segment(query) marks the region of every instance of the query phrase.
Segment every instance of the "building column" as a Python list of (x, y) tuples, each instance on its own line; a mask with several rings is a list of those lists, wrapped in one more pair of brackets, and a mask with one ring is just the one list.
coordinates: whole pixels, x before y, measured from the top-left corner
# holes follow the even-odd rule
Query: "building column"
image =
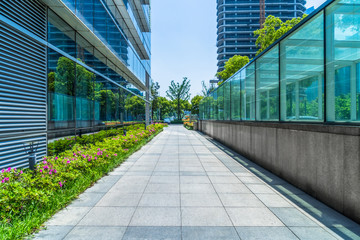
[(150, 103), (149, 105), (150, 97), (150, 79), (148, 73), (146, 76), (146, 94), (145, 111), (145, 126), (148, 127), (146, 126), (150, 125)]

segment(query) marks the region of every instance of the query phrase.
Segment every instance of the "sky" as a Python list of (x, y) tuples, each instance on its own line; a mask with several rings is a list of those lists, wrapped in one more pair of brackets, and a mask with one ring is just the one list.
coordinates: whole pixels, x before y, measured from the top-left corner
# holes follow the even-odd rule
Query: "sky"
[[(202, 89), (201, 84), (203, 80), (207, 83), (214, 78), (217, 70), (216, 25), (216, 0), (151, 0), (151, 16), (152, 38), (152, 80), (160, 83), (160, 95), (165, 96), (171, 81), (180, 82), (186, 77), (191, 80), (191, 98), (200, 93)], [(307, 7), (318, 7), (326, 0), (307, 0)]]

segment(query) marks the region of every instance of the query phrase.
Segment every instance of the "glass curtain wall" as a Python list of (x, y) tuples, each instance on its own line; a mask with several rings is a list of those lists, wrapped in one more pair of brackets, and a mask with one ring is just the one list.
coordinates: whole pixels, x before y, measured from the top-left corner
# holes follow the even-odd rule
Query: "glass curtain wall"
[[(80, 34), (76, 32), (54, 13), (48, 9), (48, 42), (52, 45), (48, 49), (48, 138), (51, 143), (54, 139), (58, 139), (64, 137), (71, 139), (75, 136), (106, 130), (116, 127), (120, 127), (128, 121), (136, 122), (145, 120), (145, 100), (120, 87), (128, 85), (125, 79), (114, 71), (115, 65), (100, 53), (87, 41)], [(49, 144), (49, 154), (56, 151), (50, 148), (56, 144)]]
[(78, 18), (93, 32), (97, 35), (102, 42), (106, 44), (109, 49), (122, 60), (135, 75), (145, 84), (146, 79), (146, 72), (150, 73), (150, 60), (141, 60), (140, 58), (127, 38), (120, 26), (112, 15), (108, 8), (106, 1), (100, 0), (67, 0), (63, 1)]
[[(203, 101), (204, 105), (211, 101), (210, 108), (202, 108), (205, 113), (200, 115), (214, 120), (275, 121), (321, 122), (359, 123), (360, 117), (360, 5), (358, 0), (337, 0), (330, 4), (313, 16), (291, 33), (239, 71), (222, 85), (211, 93)], [(224, 101), (219, 101), (220, 96), (224, 96)], [(218, 115), (212, 112), (219, 110)], [(216, 104), (213, 99), (217, 99)]]

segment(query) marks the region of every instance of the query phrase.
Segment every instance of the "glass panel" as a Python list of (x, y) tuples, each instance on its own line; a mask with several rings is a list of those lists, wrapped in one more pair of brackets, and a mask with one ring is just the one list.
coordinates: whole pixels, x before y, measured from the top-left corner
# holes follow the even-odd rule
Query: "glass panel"
[(218, 111), (217, 96), (217, 90), (213, 90), (215, 91), (212, 93), (213, 100), (212, 98), (212, 112), (211, 110), (212, 115), (211, 119), (213, 120), (217, 120), (218, 118)]
[(94, 31), (93, 25), (94, 19), (94, 0), (77, 0), (76, 3), (76, 14), (82, 22), (86, 24), (89, 28), (90, 30)]
[(240, 120), (240, 73), (238, 73), (234, 75), (231, 80), (231, 119), (234, 120)]
[(341, 1), (337, 1), (326, 9), (326, 27), (327, 47), (326, 45), (327, 67), (327, 121), (360, 121), (360, 116), (359, 106), (360, 104), (360, 69), (359, 65), (360, 57), (360, 14), (360, 6), (357, 0), (346, 0)]
[(75, 90), (76, 96), (76, 128), (82, 128), (89, 127), (93, 126), (94, 116), (94, 82), (96, 75), (88, 70), (84, 67), (76, 63), (76, 86)]
[(224, 86), (222, 86), (217, 89), (217, 99), (218, 115), (217, 120), (224, 120)]
[(95, 98), (94, 105), (94, 111), (95, 119), (94, 124), (99, 128), (97, 129), (102, 129), (105, 127), (105, 123), (107, 120), (107, 91), (106, 87), (107, 85), (107, 81), (101, 77), (97, 75), (96, 77), (94, 89), (95, 89), (95, 93), (94, 100)]
[(94, 66), (96, 59), (94, 56), (94, 47), (86, 40), (80, 34), (76, 34), (77, 52), (77, 59), (84, 63), (90, 67), (94, 68)]
[(264, 55), (256, 61), (256, 100), (256, 105), (257, 109), (256, 114), (257, 115), (256, 120), (265, 121), (275, 121), (279, 120), (279, 56), (279, 50), (277, 44), (273, 49), (269, 51)]
[(231, 116), (231, 97), (230, 93), (231, 89), (230, 83), (232, 82), (228, 81), (224, 84), (224, 116), (224, 120), (230, 120)]
[(133, 95), (129, 93), (127, 93), (127, 96), (125, 101), (126, 117), (127, 115), (126, 120), (129, 121), (134, 121), (141, 122), (145, 120), (145, 102), (141, 97)]
[(48, 49), (48, 129), (51, 130), (69, 128), (75, 128), (75, 114), (74, 109), (75, 97), (75, 64), (69, 59), (50, 49)]
[(323, 121), (323, 94), (324, 90), (323, 86), (324, 78), (324, 28), (323, 13), (321, 12), (315, 17), (301, 28), (281, 42), (280, 46), (281, 82), (281, 97), (280, 101), (281, 109), (281, 120), (286, 121)]
[(76, 57), (75, 31), (67, 24), (52, 11), (50, 9), (48, 12), (48, 42), (61, 50), (74, 57)]
[(255, 120), (255, 65), (256, 64), (252, 63), (247, 68), (242, 70), (240, 73), (241, 95), (241, 115), (243, 120)]

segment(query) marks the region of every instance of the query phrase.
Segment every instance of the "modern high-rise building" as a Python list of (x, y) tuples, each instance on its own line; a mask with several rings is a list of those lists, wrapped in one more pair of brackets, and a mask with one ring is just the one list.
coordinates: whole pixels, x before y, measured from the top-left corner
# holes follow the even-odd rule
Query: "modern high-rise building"
[[(92, 133), (123, 125), (125, 121), (149, 121), (149, 87), (151, 83), (150, 4), (148, 0), (0, 0), (0, 169), (7, 167), (27, 167), (29, 158), (24, 147), (31, 142), (37, 146), (37, 160), (47, 154), (49, 143), (60, 138)], [(132, 109), (126, 101), (135, 96), (143, 99), (143, 108)]]
[[(256, 39), (253, 34), (254, 31), (260, 28), (260, 0), (217, 0), (217, 49), (218, 71), (222, 71), (227, 60), (235, 55), (248, 56), (250, 59), (253, 58), (258, 50), (255, 45)], [(305, 6), (306, 2), (305, 0), (265, 0), (265, 17), (272, 15), (276, 17), (279, 17), (284, 21), (297, 17), (302, 17), (306, 10)]]

